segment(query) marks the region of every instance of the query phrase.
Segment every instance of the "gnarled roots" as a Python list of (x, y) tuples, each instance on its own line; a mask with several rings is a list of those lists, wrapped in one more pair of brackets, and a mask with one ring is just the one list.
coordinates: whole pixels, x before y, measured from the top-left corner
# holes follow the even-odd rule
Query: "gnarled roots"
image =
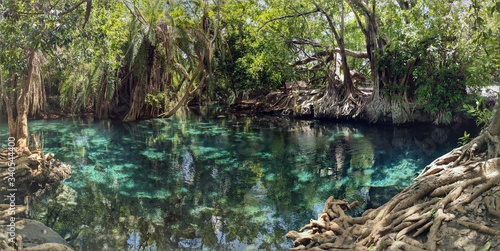
[(500, 244), (494, 237), (500, 235), (500, 228), (496, 220), (500, 220), (500, 158), (486, 158), (487, 152), (478, 142), (456, 149), (437, 159), (425, 168), (410, 186), (379, 208), (368, 210), (359, 217), (348, 216), (345, 212), (355, 205), (342, 200), (337, 200), (331, 197), (326, 201), (324, 209), (317, 220), (313, 220), (297, 232), (292, 230), (285, 236), (294, 240), (294, 246), (291, 250), (436, 250), (448, 250), (453, 247), (462, 247), (466, 245), (474, 245), (475, 247), (496, 246)]

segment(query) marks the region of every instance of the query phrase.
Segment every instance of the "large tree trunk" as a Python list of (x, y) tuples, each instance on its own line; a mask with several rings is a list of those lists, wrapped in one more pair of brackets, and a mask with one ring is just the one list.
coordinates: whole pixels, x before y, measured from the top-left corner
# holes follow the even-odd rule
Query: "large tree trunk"
[(333, 21), (327, 12), (322, 9), (317, 3), (314, 3), (317, 9), (324, 15), (328, 22), (330, 29), (334, 35), (335, 40), (340, 50), (339, 52), (341, 57), (343, 74), (344, 78), (343, 82), (344, 94), (343, 92), (344, 99), (350, 98), (355, 92), (355, 90), (347, 59), (346, 49), (344, 42), (344, 15), (343, 0), (342, 1), (342, 10), (341, 21), (340, 34), (337, 30)]
[[(2, 69), (0, 65), (0, 98), (1, 98), (0, 102), (3, 102), (4, 105), (7, 113), (7, 117), (9, 132), (9, 137), (15, 137), (16, 135), (16, 128), (15, 107), (15, 103), (13, 102), (14, 98), (14, 92), (12, 91), (8, 91), (5, 87), (5, 83), (2, 77)], [(14, 74), (11, 74), (13, 75), (9, 78), (9, 82), (8, 84), (13, 90), (16, 83), (12, 83), (16, 81)]]
[(29, 89), (33, 76), (34, 64), (35, 52), (31, 50), (28, 53), (28, 66), (27, 70), (23, 72), (20, 90), (19, 91), (17, 100), (16, 105), (17, 110), (16, 131), (17, 149), (19, 154), (22, 155), (30, 154), (28, 142), (28, 122), (29, 102), (28, 95)]
[(379, 32), (379, 21), (377, 17), (375, 2), (370, 6), (368, 1), (358, 0), (351, 0), (350, 4), (362, 12), (364, 19), (364, 24), (359, 20), (359, 16), (356, 13), (356, 17), (365, 35), (366, 47), (370, 63), (371, 77), (373, 84), (373, 92), (371, 100), (366, 104), (365, 109), (367, 115), (370, 122), (376, 122), (383, 119), (388, 120), (394, 124), (403, 124), (413, 121), (412, 110), (410, 105), (406, 96), (406, 92), (388, 93), (383, 95), (381, 92), (385, 86), (403, 84), (409, 79), (403, 77), (403, 83), (394, 83), (399, 80), (389, 79), (387, 72), (379, 69), (377, 54), (383, 54), (386, 43), (383, 36)]
[(318, 220), (313, 220), (298, 232), (292, 231), (286, 235), (294, 240), (295, 250), (305, 250), (309, 249), (320, 250), (413, 250), (417, 251), (428, 250), (450, 250), (467, 245), (470, 250), (497, 250), (500, 246), (500, 224), (497, 220), (500, 216), (500, 207), (497, 206), (500, 199), (500, 106), (497, 106), (496, 113), (491, 124), (476, 138), (465, 146), (455, 149), (427, 165), (416, 179), (413, 184), (379, 208), (367, 210), (361, 217), (350, 217), (345, 213), (357, 204), (331, 198), (326, 201), (323, 213), (318, 216)]
[(14, 114), (14, 105), (12, 101), (8, 98), (5, 98), (4, 96), (6, 106), (7, 116), (9, 132), (9, 137), (15, 137), (16, 135), (16, 120)]

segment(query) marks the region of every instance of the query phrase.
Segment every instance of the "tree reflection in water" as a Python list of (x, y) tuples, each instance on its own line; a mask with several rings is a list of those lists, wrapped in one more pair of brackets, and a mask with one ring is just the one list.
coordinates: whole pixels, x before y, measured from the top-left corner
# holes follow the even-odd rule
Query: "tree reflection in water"
[[(404, 127), (358, 125), (296, 120), (274, 117), (238, 118), (202, 110), (203, 117), (192, 113), (179, 113), (175, 118), (127, 123), (104, 121), (93, 123), (66, 120), (33, 122), (30, 128), (43, 137), (45, 151), (54, 152), (58, 158), (73, 165), (73, 176), (56, 190), (36, 198), (30, 208), (30, 216), (45, 222), (65, 237), (79, 250), (243, 250), (248, 249), (281, 250), (291, 246), (283, 237), (288, 230), (298, 228), (316, 215), (329, 195), (362, 202), (362, 208), (384, 202), (383, 191), (402, 189), (431, 160), (454, 147), (457, 139), (464, 133), (460, 129), (435, 132), (432, 127)], [(437, 141), (432, 137), (433, 133), (439, 136)]]

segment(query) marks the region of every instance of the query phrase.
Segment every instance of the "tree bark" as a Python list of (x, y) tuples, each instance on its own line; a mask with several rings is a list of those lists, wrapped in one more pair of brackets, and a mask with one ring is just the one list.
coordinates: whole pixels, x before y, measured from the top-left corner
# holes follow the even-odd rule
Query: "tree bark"
[(9, 137), (15, 137), (16, 135), (16, 125), (15, 121), (16, 121), (14, 114), (14, 107), (13, 103), (9, 98), (4, 96), (5, 103), (6, 107), (8, 124), (9, 132)]
[(489, 126), (488, 129), (489, 133), (493, 136), (500, 137), (500, 105), (497, 104), (497, 108), (492, 120), (492, 122)]
[[(335, 26), (333, 21), (327, 13), (315, 2), (314, 3), (315, 7), (324, 15), (328, 22), (329, 26), (331, 30), (334, 35), (336, 42), (339, 48), (342, 62), (342, 66), (344, 78), (344, 84), (345, 92), (344, 99), (351, 95), (354, 91), (354, 87), (351, 76), (349, 66), (347, 60), (346, 50), (345, 48), (343, 34), (344, 26), (340, 27), (340, 32), (341, 30), (340, 36)], [(342, 21), (344, 18), (344, 13), (342, 13)]]
[[(9, 131), (9, 137), (14, 137), (16, 136), (16, 132), (15, 113), (14, 114), (15, 109), (15, 105), (13, 102), (13, 91), (10, 91), (6, 90), (4, 81), (2, 77), (2, 69), (0, 65), (0, 103), (4, 103), (7, 114), (7, 119)], [(12, 85), (12, 81), (15, 81), (15, 77), (12, 73), (12, 75), (9, 79), (9, 85)]]
[(16, 105), (17, 110), (16, 133), (17, 146), (18, 154), (23, 155), (30, 154), (28, 142), (28, 122), (29, 102), (28, 97), (29, 87), (31, 83), (32, 79), (34, 65), (35, 51), (31, 50), (28, 53), (28, 69), (23, 73), (23, 77), (21, 83), (21, 87), (19, 91), (17, 100)]
[(375, 7), (371, 8), (364, 2), (361, 0), (351, 0), (352, 5), (357, 7), (362, 10), (365, 20), (365, 27), (361, 27), (365, 35), (366, 49), (368, 56), (370, 64), (371, 77), (373, 82), (373, 99), (377, 99), (379, 97), (380, 89), (383, 87), (381, 81), (379, 74), (376, 54), (374, 53), (378, 50), (383, 50), (383, 41), (379, 40), (378, 35), (378, 25), (377, 20), (375, 14)]

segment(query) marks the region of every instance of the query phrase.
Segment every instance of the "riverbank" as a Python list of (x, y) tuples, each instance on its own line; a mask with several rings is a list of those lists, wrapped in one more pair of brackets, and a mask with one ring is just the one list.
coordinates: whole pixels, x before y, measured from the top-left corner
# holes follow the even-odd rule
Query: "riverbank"
[[(232, 104), (216, 103), (218, 107), (224, 110), (219, 112), (220, 116), (231, 114), (235, 116), (250, 116), (263, 115), (295, 117), (301, 119), (315, 119), (332, 121), (358, 122), (376, 124), (389, 124), (400, 125), (423, 124), (446, 125), (460, 123), (467, 120), (474, 121), (471, 117), (463, 112), (454, 112), (430, 114), (420, 104), (408, 102), (403, 110), (394, 109), (399, 104), (382, 104), (376, 106), (384, 106), (376, 120), (373, 119), (373, 111), (367, 108), (370, 104), (372, 93), (371, 87), (359, 88), (359, 93), (356, 102), (349, 100), (339, 100), (330, 97), (330, 91), (327, 87), (315, 89), (300, 88), (271, 92), (261, 97), (247, 98)], [(46, 110), (34, 115), (29, 119), (48, 120), (66, 118), (80, 118), (91, 122), (96, 120), (95, 112), (90, 109), (75, 111), (68, 110), (62, 107), (55, 97), (50, 97)], [(499, 86), (488, 86), (480, 89), (478, 93), (482, 100), (485, 108), (492, 109), (498, 101), (500, 90)], [(113, 109), (106, 117), (110, 119), (121, 120), (126, 114), (126, 109)], [(201, 102), (194, 102), (197, 104), (185, 107), (191, 110), (200, 110), (201, 107), (214, 105)], [(406, 113), (406, 120), (400, 121), (401, 113)], [(141, 120), (155, 118), (150, 116), (138, 118)], [(457, 108), (458, 111), (463, 108)]]
[[(260, 114), (293, 116), (299, 118), (308, 118), (344, 121), (365, 122), (383, 124), (451, 124), (470, 119), (466, 114), (460, 112), (447, 114), (439, 113), (433, 114), (427, 111), (420, 105), (416, 103), (407, 103), (405, 110), (400, 110), (393, 108), (399, 104), (391, 104), (382, 111), (376, 121), (373, 120), (372, 111), (368, 108), (372, 92), (371, 88), (363, 88), (359, 89), (360, 93), (356, 102), (349, 100), (338, 100), (329, 98), (329, 88), (309, 89), (304, 88), (302, 89), (291, 89), (293, 90), (272, 92), (263, 97), (243, 100), (229, 106), (232, 112), (253, 115)], [(485, 101), (486, 108), (492, 109), (498, 101), (498, 96), (500, 92), (498, 86), (489, 86), (481, 89), (480, 95)], [(405, 115), (408, 119), (401, 123), (396, 116), (402, 116), (395, 113), (410, 113)]]
[(0, 229), (0, 249), (6, 251), (69, 251), (73, 250), (64, 239), (50, 228), (38, 221), (27, 219), (30, 210), (29, 205), (30, 200), (48, 190), (54, 189), (59, 182), (67, 178), (71, 175), (71, 167), (55, 159), (52, 153), (45, 154), (41, 152), (33, 152), (31, 155), (19, 157), (14, 151), (5, 150), (0, 152), (0, 176), (2, 179), (0, 186), (0, 194), (2, 198), (5, 198), (0, 205), (0, 221), (4, 228)]

